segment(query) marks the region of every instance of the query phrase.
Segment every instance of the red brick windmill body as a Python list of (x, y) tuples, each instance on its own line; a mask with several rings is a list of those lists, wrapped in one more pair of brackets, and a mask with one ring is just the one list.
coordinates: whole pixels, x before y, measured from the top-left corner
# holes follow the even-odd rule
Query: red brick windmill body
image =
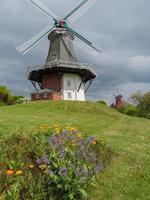
[[(66, 19), (72, 23), (80, 17), (96, 0), (83, 0), (67, 13), (63, 18), (59, 18), (55, 13), (46, 7), (40, 2), (36, 0), (27, 0), (43, 12), (54, 20), (54, 26), (51, 28), (48, 26), (42, 31), (37, 35), (16, 49), (19, 51), (19, 52), (25, 54), (34, 46), (45, 37), (49, 36), (48, 37), (50, 41), (50, 46), (46, 62), (43, 66), (39, 66), (29, 69), (28, 78), (33, 84), (37, 91), (34, 93), (32, 93), (32, 100), (50, 99), (53, 100), (61, 99), (66, 100), (78, 100), (85, 101), (85, 93), (92, 81), (96, 76), (95, 72), (94, 72), (89, 64), (83, 64), (78, 62), (74, 50), (74, 43), (83, 49), (87, 52), (96, 55), (101, 52), (88, 40), (79, 34), (67, 25)], [(85, 83), (90, 82), (86, 90), (85, 89)]]

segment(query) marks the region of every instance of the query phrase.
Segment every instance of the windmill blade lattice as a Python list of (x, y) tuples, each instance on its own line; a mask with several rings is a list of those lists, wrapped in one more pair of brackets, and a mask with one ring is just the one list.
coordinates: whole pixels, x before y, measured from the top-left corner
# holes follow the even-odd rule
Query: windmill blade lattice
[(66, 26), (66, 29), (72, 33), (76, 38), (77, 39), (73, 41), (75, 44), (84, 50), (88, 53), (89, 53), (95, 56), (99, 54), (101, 51), (98, 50), (92, 43), (82, 36), (70, 28), (71, 27)]
[(56, 20), (60, 17), (57, 15), (51, 10), (44, 5), (39, 1), (35, 0), (26, 0), (29, 2), (44, 13), (50, 17), (54, 19), (52, 20), (58, 21)]
[(25, 54), (26, 53), (34, 46), (49, 34), (54, 28), (54, 27), (51, 28), (48, 26), (38, 34), (25, 43), (18, 47), (17, 50), (21, 53)]
[(74, 22), (84, 14), (96, 1), (97, 0), (84, 0), (78, 4), (65, 15), (63, 19), (66, 20), (68, 19), (72, 24)]
[(74, 35), (86, 43), (90, 45), (93, 44), (91, 42), (82, 36), (78, 33), (74, 31), (74, 30), (67, 26), (64, 26), (66, 29), (72, 33), (74, 34), (72, 35)]
[(77, 47), (79, 47), (87, 53), (93, 55), (91, 56), (96, 56), (101, 52), (103, 52), (99, 50), (94, 47), (94, 46), (86, 44), (86, 43), (81, 40), (80, 41), (77, 37), (76, 39), (72, 41)]

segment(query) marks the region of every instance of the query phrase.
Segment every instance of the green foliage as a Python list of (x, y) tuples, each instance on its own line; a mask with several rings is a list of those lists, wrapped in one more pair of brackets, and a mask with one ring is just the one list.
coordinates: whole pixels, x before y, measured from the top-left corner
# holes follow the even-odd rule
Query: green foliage
[(3, 153), (1, 157), (1, 186), (0, 184), (1, 193), (6, 199), (25, 200), (44, 200), (42, 199), (51, 200), (74, 200), (87, 199), (88, 195), (88, 187), (95, 184), (99, 173), (102, 169), (102, 161), (111, 158), (104, 155), (113, 156), (107, 148), (101, 142), (97, 142), (94, 137), (82, 137), (78, 131), (72, 127), (67, 125), (65, 129), (57, 126), (51, 129), (45, 126), (40, 127), (39, 133), (31, 137), (27, 137), (20, 135), (13, 135), (2, 143)]
[(23, 102), (23, 98), (25, 97), (21, 96), (13, 96), (13, 101), (18, 103), (22, 103)]
[(147, 113), (146, 116), (147, 119), (150, 119), (150, 113)]
[(11, 96), (8, 102), (8, 105), (17, 104), (18, 103), (22, 103), (23, 102), (23, 98), (25, 97), (21, 96)]
[(6, 104), (0, 100), (0, 106), (5, 106)]
[(97, 103), (100, 103), (106, 105), (108, 104), (104, 101), (102, 100), (98, 100), (100, 101), (97, 101)]
[(18, 103), (22, 103), (23, 99), (23, 96), (12, 96), (9, 90), (4, 86), (0, 86), (0, 106), (7, 105), (12, 105)]
[(7, 104), (9, 100), (10, 96), (11, 98), (10, 91), (4, 86), (0, 86), (0, 101), (4, 103), (5, 104)]
[(123, 106), (122, 106), (119, 108), (117, 110), (122, 113), (125, 114), (132, 116), (138, 116), (138, 110), (134, 105), (126, 103), (124, 103)]
[(150, 92), (148, 92), (144, 94), (143, 94), (140, 92), (133, 94), (131, 98), (133, 100), (134, 104), (133, 106), (133, 104), (125, 103), (119, 108), (117, 110), (122, 113), (125, 114), (132, 116), (135, 116), (144, 117), (148, 119), (150, 119)]
[(145, 93), (143, 94), (140, 92), (133, 94), (131, 98), (132, 98), (132, 99), (136, 105), (139, 111), (138, 115), (142, 117), (145, 117), (149, 119), (150, 105), (150, 92)]

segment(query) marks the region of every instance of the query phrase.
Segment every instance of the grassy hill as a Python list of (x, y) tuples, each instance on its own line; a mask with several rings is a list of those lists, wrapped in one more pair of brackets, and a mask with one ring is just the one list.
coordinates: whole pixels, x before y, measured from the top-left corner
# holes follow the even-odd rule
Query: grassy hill
[(90, 199), (95, 200), (150, 200), (150, 194), (149, 190), (150, 186), (150, 121), (142, 118), (136, 118), (127, 116), (120, 113), (99, 103), (83, 102), (75, 102), (59, 101), (57, 102), (44, 101), (40, 102), (34, 102), (11, 106), (0, 107), (0, 137), (2, 141), (11, 134), (18, 133), (31, 135), (35, 133), (41, 125), (45, 124), (52, 125), (58, 124), (62, 125), (67, 123), (71, 124), (79, 130), (82, 134), (86, 135), (93, 134), (98, 140), (101, 139), (107, 141), (112, 149), (116, 154), (112, 162), (104, 171), (100, 176), (98, 184), (98, 188), (91, 192)]

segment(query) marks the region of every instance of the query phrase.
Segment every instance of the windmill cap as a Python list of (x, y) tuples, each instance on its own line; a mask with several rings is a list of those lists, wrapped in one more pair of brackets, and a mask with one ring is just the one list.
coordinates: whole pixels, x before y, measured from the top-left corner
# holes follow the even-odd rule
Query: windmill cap
[(55, 29), (51, 32), (50, 33), (48, 36), (48, 39), (51, 41), (55, 40), (56, 38), (62, 36), (62, 35), (67, 36), (72, 40), (74, 39), (74, 35), (70, 32), (67, 30), (63, 28), (57, 28)]

